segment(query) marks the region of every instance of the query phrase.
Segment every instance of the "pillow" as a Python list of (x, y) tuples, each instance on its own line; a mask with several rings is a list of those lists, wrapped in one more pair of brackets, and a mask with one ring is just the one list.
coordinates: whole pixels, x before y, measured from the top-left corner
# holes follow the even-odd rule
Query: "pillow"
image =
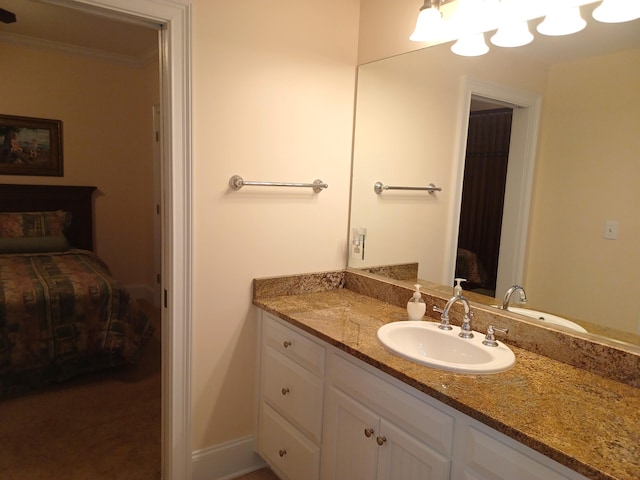
[(0, 237), (0, 254), (35, 253), (60, 252), (64, 252), (70, 249), (70, 245), (64, 235), (51, 235), (53, 236), (30, 237)]
[(20, 212), (0, 213), (0, 238), (37, 237), (56, 236), (63, 235), (65, 229), (69, 226), (71, 219), (71, 214), (61, 210), (48, 212)]

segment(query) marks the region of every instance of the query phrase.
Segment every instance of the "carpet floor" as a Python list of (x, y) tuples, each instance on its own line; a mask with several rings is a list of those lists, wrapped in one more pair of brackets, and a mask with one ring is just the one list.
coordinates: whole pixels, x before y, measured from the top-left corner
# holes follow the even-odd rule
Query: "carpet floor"
[(0, 401), (0, 480), (160, 480), (161, 444), (161, 352), (159, 311), (141, 304), (156, 326), (156, 333), (147, 346), (138, 365), (106, 372), (95, 373), (35, 392)]
[(279, 480), (277, 476), (268, 468), (264, 468), (254, 472), (238, 477), (234, 480)]

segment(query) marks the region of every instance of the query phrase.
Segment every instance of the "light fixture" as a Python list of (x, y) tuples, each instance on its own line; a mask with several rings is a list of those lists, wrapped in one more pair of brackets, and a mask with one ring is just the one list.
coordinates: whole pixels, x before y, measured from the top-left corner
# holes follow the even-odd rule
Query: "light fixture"
[[(453, 53), (464, 56), (476, 56), (486, 54), (489, 50), (483, 33), (494, 32), (490, 39), (493, 44), (500, 47), (517, 47), (526, 45), (535, 40), (527, 22), (546, 16), (537, 26), (537, 31), (544, 35), (557, 36), (573, 34), (584, 29), (588, 24), (581, 15), (581, 8), (597, 0), (423, 0), (414, 31), (410, 37), (411, 41), (437, 43), (445, 41), (458, 40), (450, 47)], [(593, 18), (601, 22), (612, 23), (631, 21), (640, 18), (640, 0), (599, 0), (599, 6), (593, 10)]]
[(594, 19), (600, 22), (609, 23), (619, 23), (634, 20), (640, 18), (640, 1), (636, 0), (604, 0), (592, 13)]
[(439, 9), (441, 2), (440, 0), (425, 0), (423, 5), (420, 10), (414, 31), (410, 37), (410, 41), (423, 42), (434, 41), (440, 38), (443, 32), (443, 22), (441, 13)]
[(500, 47), (517, 47), (529, 44), (533, 41), (534, 37), (530, 32), (526, 21), (512, 21), (501, 26), (494, 35), (490, 39), (493, 44)]
[(474, 0), (458, 0), (458, 2), (450, 24), (456, 38), (469, 37), (475, 34), (486, 31), (485, 27), (487, 19), (492, 13), (490, 6), (496, 2), (489, 2)]
[(489, 51), (489, 47), (485, 43), (484, 33), (476, 33), (460, 37), (451, 47), (451, 51), (457, 55), (464, 56), (480, 56), (485, 54)]
[(490, 39), (494, 45), (502, 47), (519, 47), (531, 43), (534, 38), (529, 29), (522, 3), (518, 0), (501, 0), (496, 12), (499, 20), (498, 23), (499, 27), (495, 34)]
[(537, 31), (542, 34), (552, 36), (569, 35), (581, 31), (586, 26), (586, 22), (581, 16), (579, 7), (575, 6), (561, 5), (546, 15), (545, 19), (537, 26)]

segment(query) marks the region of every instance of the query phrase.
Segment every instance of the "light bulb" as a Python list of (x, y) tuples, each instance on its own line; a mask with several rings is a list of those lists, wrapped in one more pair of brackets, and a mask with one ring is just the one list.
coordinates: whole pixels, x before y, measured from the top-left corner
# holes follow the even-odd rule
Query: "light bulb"
[(579, 7), (575, 6), (563, 6), (547, 14), (544, 20), (537, 27), (538, 32), (545, 35), (554, 36), (569, 35), (582, 30), (586, 26), (586, 22), (581, 16)]
[(454, 53), (461, 56), (480, 56), (485, 54), (489, 51), (489, 47), (486, 45), (483, 32), (462, 37), (458, 39), (456, 43), (452, 45), (451, 50)]
[(640, 18), (640, 1), (636, 0), (605, 0), (593, 11), (592, 15), (595, 20), (606, 23), (619, 23), (634, 20)]
[(422, 42), (433, 41), (439, 39), (442, 34), (443, 23), (441, 14), (437, 8), (433, 7), (421, 9), (419, 13), (415, 29), (410, 38), (411, 41)]
[(530, 32), (526, 21), (512, 21), (500, 27), (496, 33), (490, 39), (494, 45), (502, 47), (516, 47), (526, 45), (532, 42), (534, 37)]

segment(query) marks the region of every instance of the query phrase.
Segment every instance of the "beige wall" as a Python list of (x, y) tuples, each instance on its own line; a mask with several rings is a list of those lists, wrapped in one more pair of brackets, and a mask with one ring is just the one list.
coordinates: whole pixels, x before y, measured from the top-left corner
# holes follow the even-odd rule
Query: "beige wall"
[(424, 44), (410, 41), (409, 37), (413, 31), (419, 10), (424, 4), (424, 0), (361, 0), (361, 17), (359, 32), (358, 59), (359, 64), (367, 63), (384, 58), (424, 47)]
[(74, 185), (93, 185), (99, 187), (95, 197), (95, 250), (110, 266), (113, 274), (125, 285), (153, 287), (153, 214), (152, 107), (159, 97), (157, 64), (142, 68), (41, 49), (2, 44), (0, 59), (0, 89), (3, 93), (1, 114), (57, 119), (63, 121), (64, 177), (37, 177), (0, 175), (1, 183)]
[[(359, 4), (358, 0), (329, 0), (321, 2), (294, 0), (233, 2), (229, 1), (194, 0), (193, 5), (194, 213), (193, 451), (252, 434), (255, 426), (256, 308), (251, 305), (252, 279), (256, 277), (345, 268), (349, 194), (349, 181)], [(236, 192), (228, 190), (228, 180), (235, 173), (248, 180), (310, 182), (319, 177), (330, 187), (317, 195), (308, 189), (246, 187)]]
[[(608, 326), (636, 333), (640, 319), (640, 308), (634, 300), (640, 290), (640, 277), (636, 271), (640, 261), (638, 242), (640, 235), (640, 190), (638, 183), (640, 172), (640, 49), (617, 54), (559, 65), (550, 70), (543, 120), (529, 246), (528, 266), (525, 283), (529, 297), (539, 299), (553, 311), (561, 314), (570, 312), (578, 318), (602, 322)], [(619, 221), (619, 240), (603, 239), (606, 220)]]

